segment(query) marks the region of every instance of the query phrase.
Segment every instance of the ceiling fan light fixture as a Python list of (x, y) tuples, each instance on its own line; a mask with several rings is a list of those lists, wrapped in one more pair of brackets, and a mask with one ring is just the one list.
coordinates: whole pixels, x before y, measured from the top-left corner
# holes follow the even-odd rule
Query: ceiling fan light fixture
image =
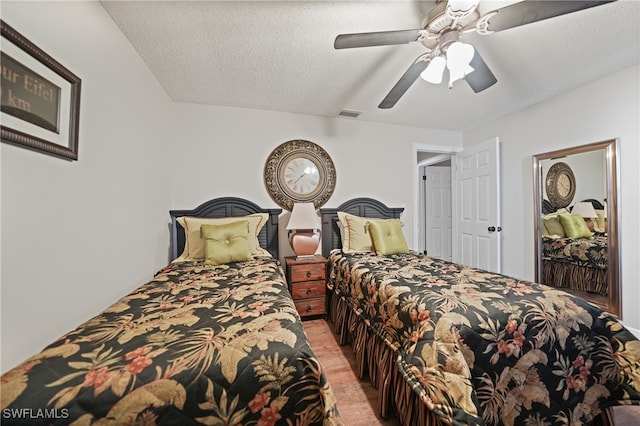
[(446, 66), (446, 59), (441, 56), (435, 56), (431, 61), (428, 66), (421, 74), (421, 78), (430, 83), (435, 84), (439, 84), (442, 82), (444, 70)]
[(448, 48), (446, 53), (447, 57), (446, 64), (449, 71), (450, 78), (449, 83), (449, 88), (452, 87), (453, 82), (463, 78), (468, 74), (474, 70), (470, 65), (470, 63), (473, 58), (475, 52), (472, 45), (459, 42), (453, 42)]

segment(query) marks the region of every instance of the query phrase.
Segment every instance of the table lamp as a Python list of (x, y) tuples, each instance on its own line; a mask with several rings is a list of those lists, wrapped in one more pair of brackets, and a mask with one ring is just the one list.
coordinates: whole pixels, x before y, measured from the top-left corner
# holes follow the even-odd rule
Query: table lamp
[(301, 259), (314, 257), (320, 241), (319, 219), (317, 215), (315, 207), (313, 203), (294, 203), (290, 218), (286, 229), (289, 230), (289, 240), (292, 248), (296, 255), (296, 259)]

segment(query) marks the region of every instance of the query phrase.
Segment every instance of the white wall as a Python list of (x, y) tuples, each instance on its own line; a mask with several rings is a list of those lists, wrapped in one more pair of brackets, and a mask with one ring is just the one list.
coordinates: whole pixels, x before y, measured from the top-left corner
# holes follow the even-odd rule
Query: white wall
[[(411, 247), (413, 243), (413, 177), (416, 160), (413, 143), (461, 146), (461, 133), (373, 123), (344, 118), (323, 118), (278, 112), (188, 104), (176, 104), (173, 162), (173, 209), (192, 208), (209, 199), (221, 196), (238, 196), (247, 198), (264, 207), (278, 207), (265, 190), (263, 175), (265, 161), (273, 149), (283, 142), (293, 139), (307, 139), (319, 145), (331, 156), (336, 169), (337, 184), (333, 195), (324, 207), (336, 207), (350, 198), (364, 196), (376, 198), (393, 207), (405, 206), (403, 217), (405, 235)], [(286, 238), (279, 246), (284, 255), (292, 254)], [(281, 224), (286, 224), (287, 215), (283, 214)]]
[(78, 162), (70, 162), (2, 143), (1, 176), (2, 248), (1, 271), (2, 371), (9, 369), (87, 319), (99, 313), (111, 303), (150, 279), (152, 274), (167, 263), (169, 241), (167, 224), (170, 199), (169, 124), (173, 105), (144, 63), (98, 2), (2, 2), (2, 19), (82, 79)]
[(601, 80), (464, 133), (465, 147), (498, 135), (501, 141), (503, 244), (503, 273), (532, 280), (534, 276), (534, 237), (532, 155), (564, 148), (620, 137), (620, 168), (621, 218), (620, 239), (622, 271), (622, 308), (623, 322), (632, 328), (640, 329), (640, 310), (636, 309), (640, 301), (640, 230), (638, 218), (640, 213), (640, 71), (637, 66)]

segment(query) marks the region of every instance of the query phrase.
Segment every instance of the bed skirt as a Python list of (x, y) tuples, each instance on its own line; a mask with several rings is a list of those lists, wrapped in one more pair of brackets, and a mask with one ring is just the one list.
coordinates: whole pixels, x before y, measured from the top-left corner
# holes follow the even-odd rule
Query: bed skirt
[(555, 260), (548, 260), (544, 259), (542, 263), (542, 282), (546, 284), (561, 288), (599, 294), (604, 296), (608, 295), (608, 274), (606, 269), (593, 268)]
[(345, 345), (350, 343), (355, 354), (358, 378), (364, 379), (367, 374), (373, 387), (378, 390), (378, 411), (382, 418), (386, 419), (391, 415), (396, 414), (403, 426), (429, 426), (443, 424), (429, 408), (428, 402), (424, 401), (404, 379), (400, 371), (396, 366), (397, 353), (380, 335), (370, 328), (368, 322), (352, 309), (343, 298), (333, 293), (330, 295), (329, 310), (329, 317), (339, 338), (339, 344)]
[[(382, 418), (387, 419), (391, 415), (396, 415), (403, 426), (424, 426), (451, 425), (432, 411), (430, 401), (424, 398), (405, 381), (396, 362), (397, 356), (396, 351), (384, 338), (369, 326), (369, 322), (348, 304), (345, 299), (330, 290), (328, 294), (329, 319), (332, 323), (340, 345), (350, 344), (355, 354), (357, 373), (359, 378), (364, 379), (367, 374), (372, 385), (378, 392), (378, 402), (377, 409)], [(613, 408), (607, 408), (592, 422), (590, 426), (614, 426)]]

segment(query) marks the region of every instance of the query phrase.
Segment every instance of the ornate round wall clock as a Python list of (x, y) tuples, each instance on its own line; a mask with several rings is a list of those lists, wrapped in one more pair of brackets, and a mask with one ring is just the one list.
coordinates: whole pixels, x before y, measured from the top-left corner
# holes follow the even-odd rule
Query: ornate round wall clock
[(276, 147), (267, 158), (264, 170), (264, 177), (265, 185), (270, 196), (278, 205), (287, 210), (291, 211), (295, 202), (313, 202), (317, 209), (326, 203), (334, 191), (336, 182), (336, 171), (332, 160), (325, 150), (313, 142), (302, 140), (290, 140)]
[(575, 177), (570, 167), (565, 162), (559, 162), (552, 165), (546, 175), (546, 191), (548, 199), (556, 208), (560, 208), (568, 206), (575, 196), (576, 186)]

